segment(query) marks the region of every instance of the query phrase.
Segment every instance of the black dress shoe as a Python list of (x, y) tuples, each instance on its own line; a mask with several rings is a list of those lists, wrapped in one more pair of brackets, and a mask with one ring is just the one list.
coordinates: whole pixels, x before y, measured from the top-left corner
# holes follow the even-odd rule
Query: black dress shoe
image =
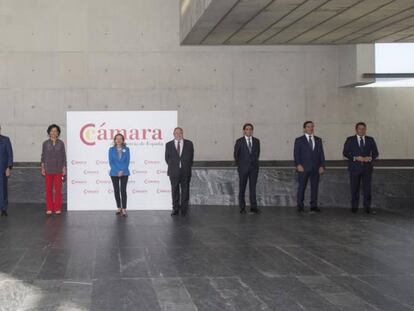
[(240, 209), (240, 214), (246, 214), (246, 209), (244, 208), (242, 209)]
[(298, 207), (297, 210), (300, 214), (301, 213), (305, 212), (305, 209), (302, 207)]
[(353, 213), (357, 213), (358, 209), (356, 208), (351, 208), (351, 212)]
[(251, 207), (250, 212), (256, 214), (260, 214), (261, 212), (262, 211), (257, 208), (252, 208)]
[(171, 214), (171, 216), (175, 216), (179, 215), (179, 211), (178, 210), (174, 210)]
[(1, 216), (3, 216), (7, 217), (8, 215), (7, 211), (3, 210), (1, 213)]
[(312, 212), (317, 212), (317, 213), (321, 212), (321, 209), (317, 207), (314, 207), (309, 210)]
[(376, 212), (370, 209), (365, 209), (365, 213), (373, 215), (377, 214), (376, 213)]

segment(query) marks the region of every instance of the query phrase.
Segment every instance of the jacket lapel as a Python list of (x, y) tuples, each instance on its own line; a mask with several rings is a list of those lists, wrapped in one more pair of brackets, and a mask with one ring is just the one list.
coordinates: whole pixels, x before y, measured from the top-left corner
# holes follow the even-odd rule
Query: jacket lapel
[(178, 155), (180, 159), (184, 153), (185, 149), (187, 146), (185, 145), (188, 145), (184, 142), (184, 138), (183, 140), (183, 144), (181, 146), (181, 156), (179, 153)]
[(353, 138), (352, 144), (353, 143), (356, 149), (354, 150), (359, 150), (358, 137), (355, 135)]
[(242, 141), (242, 145), (245, 150), (249, 153), (249, 148), (248, 148), (245, 136), (243, 136)]

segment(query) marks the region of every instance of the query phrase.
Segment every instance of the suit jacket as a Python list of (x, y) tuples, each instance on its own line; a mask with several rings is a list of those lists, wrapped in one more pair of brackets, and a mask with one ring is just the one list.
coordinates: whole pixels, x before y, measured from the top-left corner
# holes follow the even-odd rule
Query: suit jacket
[(9, 138), (5, 136), (0, 135), (0, 168), (3, 173), (9, 166), (11, 168), (13, 165), (13, 155), (12, 146)]
[(303, 135), (295, 139), (294, 150), (294, 157), (295, 165), (298, 166), (299, 164), (303, 166), (305, 171), (309, 172), (310, 171), (317, 170), (321, 167), (325, 167), (325, 157), (323, 148), (322, 139), (316, 136), (313, 136), (314, 138), (315, 145), (313, 150), (311, 149), (306, 135)]
[(347, 138), (345, 142), (343, 152), (343, 156), (348, 159), (348, 169), (351, 171), (358, 171), (366, 169), (373, 170), (373, 161), (365, 163), (358, 161), (354, 161), (354, 157), (362, 156), (364, 157), (371, 156), (374, 161), (377, 158), (379, 154), (374, 138), (369, 136), (365, 136), (365, 143), (363, 148), (360, 148), (357, 135), (355, 135)]
[[(170, 141), (166, 144), (165, 153), (165, 160), (168, 166), (167, 174), (172, 178), (179, 177), (180, 173), (186, 177), (191, 177), (192, 173), (192, 169), (194, 157), (194, 148), (193, 144), (190, 140), (184, 139), (182, 148), (181, 152), (181, 156), (179, 155), (175, 146), (175, 140)], [(181, 162), (181, 168), (179, 167)]]
[(130, 174), (129, 168), (130, 160), (130, 151), (128, 147), (124, 146), (122, 149), (122, 154), (120, 159), (119, 156), (118, 151), (116, 146), (113, 146), (109, 149), (108, 156), (110, 168), (110, 176), (118, 176), (118, 172), (121, 171), (123, 172), (123, 176), (129, 176)]
[(234, 157), (239, 173), (243, 173), (247, 172), (252, 168), (259, 168), (260, 146), (260, 140), (252, 136), (252, 152), (250, 153), (245, 137), (244, 136), (236, 140), (234, 148)]

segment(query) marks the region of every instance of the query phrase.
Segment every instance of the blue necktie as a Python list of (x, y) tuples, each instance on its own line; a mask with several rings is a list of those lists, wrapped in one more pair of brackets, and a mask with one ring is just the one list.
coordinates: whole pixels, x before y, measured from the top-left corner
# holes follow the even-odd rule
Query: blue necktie
[(309, 136), (309, 145), (312, 151), (313, 151), (313, 145), (312, 136)]
[(360, 148), (363, 149), (364, 147), (364, 142), (362, 137), (360, 137)]

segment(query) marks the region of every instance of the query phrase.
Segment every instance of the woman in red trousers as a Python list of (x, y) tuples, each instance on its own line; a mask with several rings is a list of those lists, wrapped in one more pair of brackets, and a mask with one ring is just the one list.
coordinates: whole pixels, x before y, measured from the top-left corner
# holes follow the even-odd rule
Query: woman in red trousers
[(44, 142), (42, 146), (41, 165), (41, 174), (45, 177), (46, 195), (46, 214), (50, 216), (53, 212), (57, 215), (61, 215), (62, 201), (62, 182), (66, 175), (66, 157), (65, 146), (62, 140), (59, 139), (61, 131), (59, 125), (53, 124), (48, 127), (47, 132), (50, 138)]

